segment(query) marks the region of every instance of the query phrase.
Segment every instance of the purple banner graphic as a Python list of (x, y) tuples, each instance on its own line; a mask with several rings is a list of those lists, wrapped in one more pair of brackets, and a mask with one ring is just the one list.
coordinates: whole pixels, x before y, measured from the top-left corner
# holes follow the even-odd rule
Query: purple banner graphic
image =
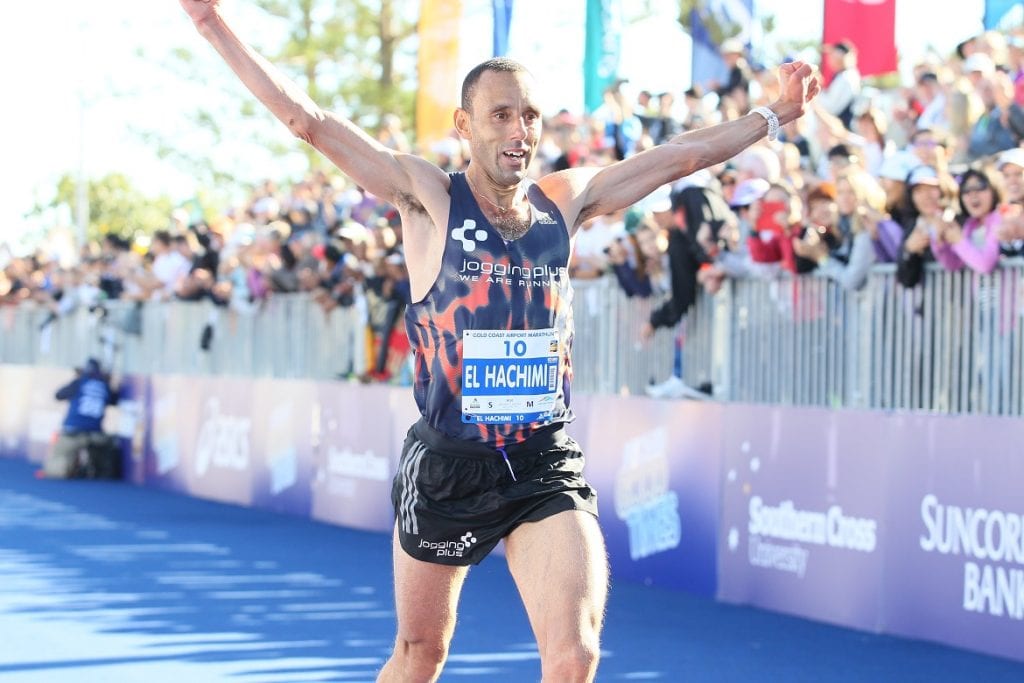
[(191, 446), (197, 432), (199, 391), (197, 386), (202, 380), (193, 377), (158, 375), (150, 378), (149, 427), (146, 442), (145, 471), (145, 481), (147, 485), (183, 493), (190, 493), (187, 471), (191, 453)]
[(313, 467), (313, 436), (319, 428), (319, 417), (316, 411), (316, 385), (309, 381), (264, 380), (253, 381), (252, 421), (253, 503), (257, 507), (309, 517), (311, 508), (311, 487)]
[(197, 411), (196, 430), (185, 444), (186, 479), (190, 492), (201, 497), (244, 505), (251, 505), (255, 465), (252, 448), (252, 382), (241, 378), (216, 377), (193, 380), (194, 394), (190, 397)]
[(926, 416), (891, 418), (890, 485), (886, 497), (889, 504), (884, 552), (888, 560), (882, 603), (885, 607), (885, 631), (897, 634), (928, 639), (1024, 661), (1024, 497), (1020, 494), (1024, 475), (1024, 459), (1017, 447), (1024, 433), (1019, 419), (980, 417), (959, 419)]
[(883, 573), (884, 495), (886, 484), (886, 438), (875, 429), (879, 417), (821, 410), (731, 405), (725, 408), (722, 517), (719, 527), (719, 598), (868, 630), (880, 628), (878, 601)]
[(721, 407), (715, 404), (687, 403), (611, 397), (590, 397), (590, 430), (586, 441), (588, 481), (598, 490), (601, 519), (614, 577), (687, 590), (712, 597), (716, 589), (716, 533), (719, 503), (718, 494)]
[(321, 383), (316, 386), (319, 409), (318, 450), (314, 465), (311, 516), (316, 519), (355, 528), (376, 531), (389, 531), (392, 525), (390, 494), (394, 469), (392, 452), (401, 446), (394, 443), (394, 419), (388, 409), (391, 394), (398, 390), (377, 386), (356, 386), (334, 383)]

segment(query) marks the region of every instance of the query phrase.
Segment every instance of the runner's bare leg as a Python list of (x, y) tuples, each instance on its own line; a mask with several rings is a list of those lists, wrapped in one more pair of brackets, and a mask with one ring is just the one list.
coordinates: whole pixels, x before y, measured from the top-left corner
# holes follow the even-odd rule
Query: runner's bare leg
[(396, 532), (393, 542), (397, 635), (394, 652), (379, 674), (378, 683), (425, 683), (436, 681), (441, 672), (455, 628), (457, 603), (469, 568), (428, 563), (411, 557), (400, 547)]
[(506, 538), (506, 553), (510, 569), (518, 586), (536, 637), (542, 661), (543, 682), (548, 683), (580, 683), (592, 681), (596, 672), (600, 649), (600, 638), (608, 587), (608, 568), (604, 542), (597, 520), (591, 514), (579, 511), (566, 511), (540, 521), (523, 524)]

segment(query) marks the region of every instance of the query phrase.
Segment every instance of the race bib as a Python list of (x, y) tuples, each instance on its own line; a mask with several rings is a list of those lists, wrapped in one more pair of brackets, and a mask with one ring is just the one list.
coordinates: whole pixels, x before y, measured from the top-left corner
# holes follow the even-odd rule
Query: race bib
[(467, 423), (517, 424), (547, 421), (552, 418), (557, 390), (560, 352), (557, 332), (553, 329), (521, 331), (493, 330), (465, 330), (463, 336), (462, 422)]

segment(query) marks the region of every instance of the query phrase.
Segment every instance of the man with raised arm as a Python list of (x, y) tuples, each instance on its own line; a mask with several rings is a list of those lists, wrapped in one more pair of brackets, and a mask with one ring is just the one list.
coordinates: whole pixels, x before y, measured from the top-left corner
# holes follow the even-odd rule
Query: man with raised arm
[(596, 495), (582, 477), (583, 454), (564, 429), (573, 416), (570, 407), (572, 320), (568, 264), (571, 238), (583, 221), (633, 204), (659, 186), (729, 158), (800, 115), (820, 88), (810, 66), (796, 61), (779, 67), (781, 99), (736, 121), (678, 136), (664, 144), (604, 168), (573, 168), (530, 181), (527, 172), (540, 141), (542, 112), (529, 71), (509, 59), (492, 59), (474, 68), (466, 77), (453, 124), (471, 148), (467, 172), (448, 174), (419, 157), (388, 149), (343, 117), (325, 111), (236, 36), (219, 11), (219, 0), (179, 0), (196, 26), (253, 94), (298, 137), (311, 144), (363, 188), (396, 206), (401, 215), (412, 302), (405, 321), (416, 359), (414, 393), (422, 418), (409, 430), (392, 491), (395, 510), (394, 563), (397, 636), (393, 654), (381, 671), (378, 681), (435, 681), (441, 673), (454, 630), (458, 597), (470, 564), (479, 563), (501, 539), (538, 643), (544, 682), (559, 683), (594, 680), (608, 583), (607, 559), (597, 519)]

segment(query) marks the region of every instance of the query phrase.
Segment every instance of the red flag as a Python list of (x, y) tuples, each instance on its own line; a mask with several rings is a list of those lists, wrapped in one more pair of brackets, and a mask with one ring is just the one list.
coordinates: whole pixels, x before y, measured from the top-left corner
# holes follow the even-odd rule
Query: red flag
[[(895, 0), (824, 0), (824, 15), (823, 44), (833, 44), (845, 40), (851, 42), (856, 47), (858, 55), (857, 63), (860, 73), (865, 76), (895, 72), (898, 67), (895, 39)], [(936, 10), (941, 5), (935, 4)]]

